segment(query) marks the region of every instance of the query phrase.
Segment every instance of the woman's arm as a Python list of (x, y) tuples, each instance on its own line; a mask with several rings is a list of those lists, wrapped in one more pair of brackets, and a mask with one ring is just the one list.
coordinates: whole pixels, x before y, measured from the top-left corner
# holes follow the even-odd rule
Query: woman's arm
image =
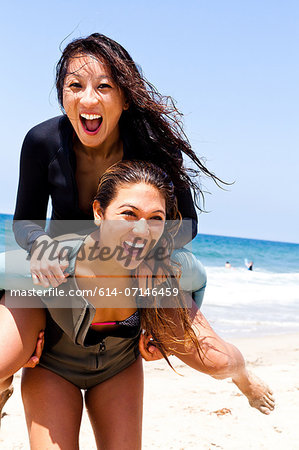
[[(184, 331), (177, 313), (176, 309), (167, 308), (167, 315), (171, 317), (174, 325), (168, 333), (178, 339), (176, 343), (171, 342), (171, 354), (181, 359), (184, 363), (197, 370), (218, 379), (222, 379), (233, 376), (236, 373), (244, 368), (245, 364), (243, 356), (235, 346), (226, 342), (215, 333), (194, 302), (192, 302), (192, 307), (190, 311), (190, 317), (192, 324), (192, 328), (196, 336), (200, 346), (200, 353), (193, 345), (186, 349), (184, 337)], [(156, 347), (151, 344), (150, 338), (142, 335), (139, 347), (142, 355), (147, 361), (154, 361), (162, 358), (162, 355)]]
[(222, 379), (232, 377), (244, 369), (245, 365), (244, 359), (240, 351), (233, 345), (225, 341), (219, 336), (215, 332), (203, 315), (192, 301), (192, 307), (190, 311), (190, 317), (192, 324), (192, 328), (196, 336), (200, 346), (200, 352), (193, 346), (186, 348), (184, 340), (184, 332), (177, 313), (175, 309), (168, 309), (167, 312), (172, 318), (175, 325), (172, 331), (176, 338), (180, 340), (173, 349), (172, 353), (186, 364), (194, 369), (218, 379)]
[(13, 229), (17, 243), (23, 248), (29, 252), (35, 240), (39, 237), (46, 234), (44, 230), (49, 196), (48, 179), (48, 161), (41, 140), (38, 138), (35, 126), (25, 137), (21, 152), (19, 182), (15, 212), (14, 217)]
[[(193, 329), (200, 345), (200, 352), (193, 345), (186, 348), (184, 340), (184, 332), (176, 309), (168, 309), (167, 313), (173, 319), (174, 327), (168, 332), (180, 340), (175, 344), (171, 343), (171, 353), (183, 362), (194, 369), (218, 379), (230, 378), (247, 398), (251, 406), (256, 408), (264, 414), (269, 414), (274, 408), (275, 402), (271, 391), (268, 386), (261, 381), (258, 377), (247, 371), (244, 359), (240, 351), (233, 345), (225, 341), (216, 334), (194, 302), (190, 311), (190, 317)], [(141, 340), (140, 349), (143, 357), (145, 354), (147, 360), (160, 359), (155, 357), (155, 351), (152, 346), (151, 351), (146, 350), (147, 346), (145, 340)]]
[[(63, 272), (68, 266), (68, 261), (59, 261), (59, 247), (53, 250), (53, 241), (44, 230), (46, 221), (46, 216), (50, 190), (49, 185), (49, 175), (48, 168), (55, 154), (59, 148), (59, 139), (56, 135), (60, 134), (56, 131), (52, 137), (48, 122), (44, 122), (29, 131), (24, 140), (21, 153), (19, 183), (16, 206), (14, 217), (13, 229), (17, 243), (28, 252), (30, 252), (30, 269), (32, 276), (34, 285), (41, 285), (46, 288), (50, 286), (57, 287), (65, 280), (65, 275)], [(42, 247), (44, 248), (42, 260), (40, 257), (40, 251), (36, 251)], [(52, 122), (56, 124), (57, 120)]]

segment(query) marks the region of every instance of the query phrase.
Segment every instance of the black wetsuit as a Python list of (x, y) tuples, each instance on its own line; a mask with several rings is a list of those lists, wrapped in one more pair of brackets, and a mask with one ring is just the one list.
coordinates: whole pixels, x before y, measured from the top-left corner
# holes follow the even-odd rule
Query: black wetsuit
[[(78, 221), (93, 221), (92, 207), (88, 215), (79, 208), (78, 193), (75, 175), (76, 169), (76, 158), (73, 149), (73, 142), (74, 130), (66, 115), (53, 118), (42, 123), (31, 129), (26, 136), (22, 148), (20, 166), (20, 176), (16, 207), (14, 217), (14, 231), (16, 240), (21, 247), (29, 252), (33, 243), (37, 238), (45, 233), (44, 229), (49, 196), (52, 201), (52, 220), (49, 225), (48, 234), (52, 237), (70, 232), (77, 232), (84, 227), (78, 225)], [(188, 218), (192, 220), (192, 231), (187, 239), (183, 233), (176, 237), (176, 247), (180, 248), (197, 235), (197, 216), (190, 190), (176, 190), (178, 206), (183, 218)], [(142, 159), (140, 152), (126, 133), (122, 131), (121, 135), (123, 142), (123, 160)], [(58, 221), (69, 221), (71, 228), (67, 229), (61, 229)], [(149, 160), (148, 155), (144, 155), (144, 159)]]

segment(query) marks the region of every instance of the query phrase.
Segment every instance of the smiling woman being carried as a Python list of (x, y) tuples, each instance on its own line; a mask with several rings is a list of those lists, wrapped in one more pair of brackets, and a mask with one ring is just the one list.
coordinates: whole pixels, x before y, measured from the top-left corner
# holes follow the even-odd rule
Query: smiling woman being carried
[[(140, 329), (153, 336), (154, 343), (165, 356), (173, 354), (192, 367), (217, 378), (231, 377), (253, 405), (266, 415), (274, 408), (274, 402), (270, 390), (246, 371), (243, 357), (235, 347), (223, 341), (212, 329), (203, 316), (198, 314), (195, 304), (187, 308), (185, 297), (179, 289), (179, 269), (171, 260), (173, 237), (180, 223), (173, 186), (165, 172), (150, 163), (139, 161), (122, 162), (113, 165), (101, 178), (93, 206), (95, 222), (99, 228), (87, 235), (61, 237), (60, 247), (68, 252), (68, 281), (59, 288), (65, 295), (44, 295), (42, 299), (46, 307), (45, 347), (39, 365), (33, 369), (26, 369), (23, 377), (22, 392), (32, 449), (51, 448), (57, 444), (62, 448), (77, 448), (82, 410), (82, 389), (86, 390), (85, 399), (98, 447), (132, 449), (141, 447), (142, 400), (143, 386), (142, 367), (138, 349)], [(150, 283), (149, 295), (143, 295), (143, 265), (154, 258), (155, 272), (147, 278)], [(40, 311), (32, 310), (32, 330), (37, 334), (41, 323)], [(15, 309), (7, 307), (16, 322), (22, 324), (18, 309), (24, 299), (15, 299)], [(4, 352), (10, 361), (20, 345), (15, 344)], [(101, 253), (104, 247), (112, 250), (117, 247), (121, 253), (111, 251), (108, 259)], [(86, 292), (92, 292), (92, 296), (87, 300)], [(167, 288), (171, 290), (172, 295), (168, 297)], [(17, 259), (22, 259), (21, 250)]]

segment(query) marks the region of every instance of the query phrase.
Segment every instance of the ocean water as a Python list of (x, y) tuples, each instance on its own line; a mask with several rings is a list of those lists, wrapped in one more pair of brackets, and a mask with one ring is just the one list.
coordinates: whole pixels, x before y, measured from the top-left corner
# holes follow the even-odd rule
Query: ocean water
[[(275, 334), (299, 332), (299, 244), (287, 243), (200, 234), (192, 243), (192, 250), (206, 268), (208, 279), (202, 310), (216, 331), (223, 337), (245, 337)], [(0, 214), (0, 252), (15, 246), (12, 232), (5, 232), (5, 228), (10, 228), (11, 216)], [(245, 259), (253, 262), (253, 271), (249, 271), (245, 265)], [(225, 268), (225, 261), (231, 262), (231, 269)]]
[(223, 267), (226, 261), (229, 261), (234, 268), (244, 268), (244, 260), (254, 261), (254, 270), (275, 273), (290, 273), (299, 272), (299, 244), (250, 239), (209, 235), (201, 234), (196, 237), (192, 249), (196, 255), (206, 266), (219, 267)]
[[(287, 243), (230, 237), (206, 235), (198, 235), (191, 249), (206, 267), (208, 279), (202, 310), (214, 328), (220, 335), (228, 337), (246, 337), (299, 332), (299, 244)], [(245, 260), (253, 261), (253, 271), (249, 271), (245, 265)], [(225, 268), (225, 261), (231, 262), (231, 268)]]

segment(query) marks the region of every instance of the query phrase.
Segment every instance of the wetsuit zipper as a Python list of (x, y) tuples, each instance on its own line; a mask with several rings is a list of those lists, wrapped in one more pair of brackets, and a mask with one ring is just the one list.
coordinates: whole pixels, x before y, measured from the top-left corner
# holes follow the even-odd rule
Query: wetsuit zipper
[(99, 352), (102, 352), (106, 350), (106, 347), (105, 342), (103, 339), (100, 343)]
[(105, 341), (103, 339), (100, 343), (99, 349), (97, 353), (96, 354), (96, 367), (99, 368), (100, 366), (100, 353), (105, 351), (106, 349)]

